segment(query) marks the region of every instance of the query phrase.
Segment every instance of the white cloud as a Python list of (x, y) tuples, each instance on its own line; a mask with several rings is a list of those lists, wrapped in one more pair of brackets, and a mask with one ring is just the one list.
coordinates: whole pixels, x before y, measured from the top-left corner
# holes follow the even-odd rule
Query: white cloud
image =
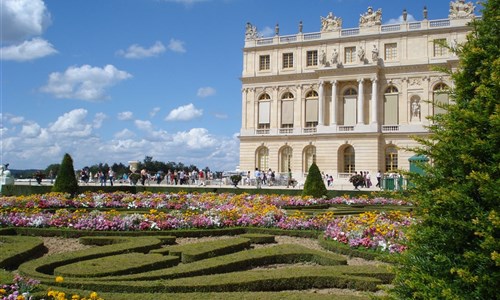
[(41, 0), (2, 0), (0, 3), (0, 26), (2, 41), (20, 41), (28, 37), (41, 35), (43, 32), (51, 22), (49, 13), (43, 1)]
[(175, 134), (173, 138), (175, 143), (185, 144), (191, 149), (200, 149), (206, 147), (212, 147), (217, 144), (217, 140), (209, 134), (207, 129), (203, 128), (194, 128), (189, 131), (185, 132), (179, 132)]
[(41, 88), (41, 91), (51, 94), (58, 98), (71, 98), (91, 101), (104, 99), (107, 98), (106, 89), (121, 81), (132, 77), (132, 75), (124, 71), (119, 70), (112, 65), (107, 65), (103, 68), (95, 67), (88, 65), (84, 65), (80, 67), (69, 67), (64, 73), (54, 72), (50, 74), (47, 85)]
[(174, 109), (169, 113), (165, 119), (167, 121), (186, 121), (202, 116), (204, 110), (200, 109), (196, 109), (196, 108), (191, 102), (190, 104), (183, 106), (177, 107), (179, 108)]
[(184, 42), (179, 40), (173, 39), (171, 39), (168, 46), (168, 49), (174, 52), (183, 53), (187, 52), (186, 51), (184, 47)]
[(140, 59), (144, 58), (157, 56), (166, 51), (165, 47), (160, 41), (156, 41), (154, 45), (153, 45), (149, 48), (145, 48), (136, 44), (131, 45), (127, 50), (118, 50), (117, 54), (130, 59)]
[(119, 112), (117, 117), (118, 119), (123, 121), (124, 120), (129, 120), (133, 119), (133, 113), (129, 111), (124, 111), (126, 112)]
[(218, 119), (227, 119), (228, 117), (228, 115), (227, 114), (219, 113), (215, 113), (215, 117)]
[(38, 124), (33, 122), (33, 123), (24, 124), (22, 127), (21, 134), (22, 137), (26, 138), (30, 138), (38, 136), (41, 132), (41, 128)]
[(52, 44), (43, 39), (39, 38), (35, 38), (29, 41), (25, 41), (21, 44), (8, 46), (0, 48), (1, 54), (1, 60), (9, 60), (22, 62), (36, 59), (40, 58), (57, 53)]
[(149, 121), (135, 120), (135, 124), (138, 129), (145, 130), (147, 131), (152, 130), (152, 123)]
[(85, 119), (87, 115), (88, 111), (84, 109), (75, 109), (59, 117), (55, 123), (49, 125), (48, 129), (51, 133), (55, 133), (67, 136), (80, 137), (84, 137), (89, 136), (92, 132), (92, 124), (86, 124)]
[(117, 139), (130, 139), (135, 137), (136, 136), (135, 133), (130, 130), (126, 128), (114, 134), (114, 138)]
[(274, 29), (268, 26), (267, 26), (265, 27), (264, 27), (262, 31), (259, 32), (259, 34), (263, 37), (270, 37), (274, 35), (275, 33)]
[(214, 88), (210, 87), (202, 87), (198, 89), (197, 96), (202, 98), (211, 96), (216, 94), (216, 90)]
[[(395, 19), (390, 19), (385, 23), (386, 25), (395, 24), (402, 24), (404, 21), (404, 19), (402, 15)], [(407, 22), (414, 22), (415, 20), (415, 18), (410, 14), (408, 14), (407, 17)]]
[(154, 109), (149, 113), (151, 117), (157, 116), (155, 115), (160, 111), (160, 107), (154, 107), (156, 108), (152, 108)]
[(93, 128), (101, 128), (102, 124), (105, 119), (107, 119), (107, 115), (99, 112), (100, 113), (96, 113), (93, 122)]

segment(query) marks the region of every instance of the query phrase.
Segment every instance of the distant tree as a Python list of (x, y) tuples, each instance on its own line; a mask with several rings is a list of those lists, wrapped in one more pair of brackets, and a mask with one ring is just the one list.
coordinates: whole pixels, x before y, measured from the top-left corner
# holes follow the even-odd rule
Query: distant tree
[(55, 177), (59, 172), (59, 170), (61, 165), (59, 164), (52, 164), (48, 166), (44, 171), (45, 174), (50, 174), (50, 171), (52, 171), (52, 173)]
[(70, 155), (66, 153), (63, 158), (58, 175), (55, 182), (53, 188), (52, 186), (52, 191), (55, 192), (69, 193), (72, 197), (75, 196), (78, 190), (78, 183), (76, 178), (75, 171), (73, 165), (73, 161)]
[(473, 29), (464, 45), (458, 47), (459, 61), (459, 70), (452, 75), (455, 85), (451, 95), (455, 104), (447, 106), (447, 113), (434, 116), (429, 137), (416, 139), (423, 145), (414, 151), (429, 157), (433, 163), (425, 166), (426, 176), (415, 176), (411, 179), (416, 185), (412, 198), (416, 203), (416, 213), (421, 222), (409, 232), (408, 250), (403, 254), (396, 270), (396, 276), (391, 294), (395, 299), (498, 299), (498, 285), (500, 281), (500, 75), (500, 0), (483, 1), (483, 18), (472, 22)]
[(311, 196), (317, 198), (321, 198), (327, 194), (327, 190), (324, 183), (322, 176), (319, 169), (314, 161), (309, 169), (304, 186), (303, 193), (302, 191), (302, 196)]

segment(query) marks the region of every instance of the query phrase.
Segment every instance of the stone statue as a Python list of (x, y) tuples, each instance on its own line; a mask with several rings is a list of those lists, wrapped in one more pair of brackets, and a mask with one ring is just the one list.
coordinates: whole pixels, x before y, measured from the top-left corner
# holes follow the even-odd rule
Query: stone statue
[(335, 66), (338, 65), (338, 58), (339, 52), (338, 54), (337, 49), (334, 49), (333, 54), (332, 52), (331, 65)]
[(0, 192), (1, 190), (1, 185), (13, 185), (15, 180), (11, 173), (7, 168), (8, 168), (8, 164), (5, 165), (1, 164), (0, 165)]
[(254, 26), (249, 22), (246, 23), (245, 39), (248, 40), (252, 40), (258, 38), (258, 35), (257, 28)]
[(360, 15), (359, 23), (359, 27), (370, 27), (376, 25), (381, 25), (382, 23), (382, 11), (380, 8), (375, 12), (371, 6), (369, 6), (367, 10), (364, 14)]
[(357, 52), (358, 57), (360, 62), (364, 62), (365, 60), (365, 51), (362, 46), (360, 46)]
[(472, 3), (472, 2), (465, 3), (465, 0), (458, 0), (454, 2), (450, 2), (449, 19), (455, 19), (472, 18), (474, 17), (474, 13), (475, 7)]
[(378, 49), (377, 49), (376, 45), (373, 45), (372, 54), (372, 60), (373, 62), (377, 62), (378, 61), (379, 53)]
[(327, 60), (325, 51), (323, 50), (320, 57), (320, 63), (322, 66), (326, 66), (327, 64)]
[(418, 101), (419, 100), (414, 100), (411, 105), (411, 115), (412, 119), (415, 118), (420, 118), (420, 105)]
[(332, 12), (328, 12), (330, 13), (325, 17), (320, 17), (321, 19), (321, 32), (328, 32), (340, 29), (342, 25), (342, 19), (338, 17), (335, 17)]

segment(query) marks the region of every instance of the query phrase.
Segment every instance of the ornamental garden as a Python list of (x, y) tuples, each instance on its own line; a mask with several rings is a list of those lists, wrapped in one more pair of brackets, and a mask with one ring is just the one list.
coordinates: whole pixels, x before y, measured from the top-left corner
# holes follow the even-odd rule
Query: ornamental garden
[[(2, 285), (0, 295), (6, 299), (207, 299), (302, 299), (306, 297), (314, 299), (367, 299), (374, 295), (383, 294), (384, 285), (390, 284), (393, 277), (391, 266), (395, 257), (405, 250), (405, 230), (416, 221), (411, 212), (412, 204), (405, 201), (372, 195), (359, 197), (346, 196), (318, 198), (288, 195), (266, 194), (195, 192), (100, 192), (76, 194), (52, 193), (0, 197), (0, 278)], [(51, 253), (44, 243), (54, 238), (58, 241), (69, 241), (77, 246)]]

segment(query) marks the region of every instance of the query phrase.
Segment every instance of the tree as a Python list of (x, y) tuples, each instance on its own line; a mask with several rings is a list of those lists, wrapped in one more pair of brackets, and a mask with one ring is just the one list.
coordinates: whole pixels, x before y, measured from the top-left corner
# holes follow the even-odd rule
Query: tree
[(77, 193), (78, 189), (78, 183), (76, 178), (75, 171), (73, 165), (73, 161), (70, 155), (66, 153), (63, 158), (58, 175), (57, 174), (56, 180), (52, 189), (53, 192), (57, 192), (68, 193), (73, 197)]
[(319, 169), (314, 161), (309, 169), (308, 174), (306, 178), (302, 195), (305, 196), (311, 196), (317, 198), (321, 198), (327, 194), (327, 190), (324, 183), (322, 176)]
[(422, 146), (414, 150), (429, 157), (432, 163), (425, 167), (426, 176), (415, 176), (411, 180), (417, 184), (412, 197), (416, 204), (417, 217), (422, 221), (409, 233), (408, 250), (404, 253), (398, 266), (391, 295), (396, 298), (429, 299), (497, 299), (500, 279), (500, 204), (498, 196), (500, 192), (500, 24), (499, 16), (500, 0), (491, 0), (484, 3), (482, 19), (473, 21), (473, 29), (465, 44), (458, 47), (459, 69), (452, 75), (455, 85), (451, 95), (456, 104), (447, 106), (447, 113), (433, 117), (429, 137), (417, 139)]

